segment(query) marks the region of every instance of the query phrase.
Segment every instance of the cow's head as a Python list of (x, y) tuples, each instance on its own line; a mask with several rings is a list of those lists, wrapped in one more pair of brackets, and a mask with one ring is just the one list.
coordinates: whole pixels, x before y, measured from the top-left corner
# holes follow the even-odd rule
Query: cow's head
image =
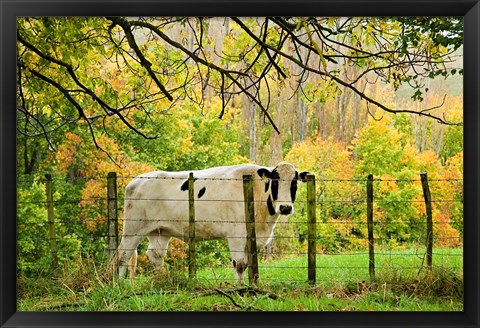
[(305, 182), (308, 172), (303, 172), (299, 173), (292, 164), (283, 162), (277, 165), (274, 169), (261, 168), (257, 170), (258, 175), (263, 179), (265, 179), (265, 192), (267, 195), (267, 204), (270, 216), (271, 215), (279, 214), (286, 215), (292, 214), (294, 210), (293, 203), (295, 200), (298, 182)]

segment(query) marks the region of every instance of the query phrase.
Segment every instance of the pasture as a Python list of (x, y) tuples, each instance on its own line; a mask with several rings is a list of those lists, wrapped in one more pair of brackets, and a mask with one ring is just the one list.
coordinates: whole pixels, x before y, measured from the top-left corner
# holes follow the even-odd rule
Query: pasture
[(134, 283), (128, 280), (113, 284), (100, 274), (101, 268), (94, 272), (81, 267), (76, 271), (64, 271), (53, 281), (51, 277), (23, 278), (20, 282), (21, 288), (18, 295), (18, 311), (463, 311), (463, 251), (459, 249), (434, 249), (434, 266), (428, 273), (423, 266), (425, 251), (416, 247), (402, 250), (378, 250), (377, 255), (377, 274), (375, 280), (370, 280), (368, 269), (368, 252), (317, 255), (317, 285), (312, 287), (307, 283), (306, 256), (298, 256), (279, 260), (259, 262), (260, 279), (255, 287), (240, 286), (232, 284), (232, 272), (229, 266), (223, 268), (199, 267), (196, 279), (189, 279), (187, 270), (169, 262), (161, 272), (154, 273), (148, 268), (136, 277)]
[[(19, 267), (22, 273), (17, 278), (17, 306), (20, 311), (463, 311), (463, 259), (462, 236), (447, 230), (449, 226), (437, 212), (433, 217), (425, 212), (423, 201), (412, 193), (409, 200), (385, 198), (381, 188), (393, 181), (374, 180), (370, 183), (364, 180), (334, 181), (336, 187), (355, 186), (358, 190), (357, 196), (346, 204), (321, 197), (314, 215), (310, 214), (307, 188), (301, 188), (296, 203), (296, 211), (292, 218), (279, 220), (271, 250), (260, 249), (257, 266), (259, 279), (255, 286), (236, 285), (229, 250), (225, 241), (196, 242), (196, 273), (192, 276), (191, 243), (173, 239), (166, 256), (164, 269), (156, 272), (146, 255), (147, 239), (139, 245), (138, 267), (135, 280), (113, 281), (107, 269), (108, 259), (116, 248), (110, 244), (118, 237), (119, 228), (113, 222), (123, 226), (122, 216), (114, 208), (124, 208), (121, 195), (111, 197), (109, 183), (104, 193), (110, 197), (95, 199), (106, 212), (107, 221), (88, 219), (86, 227), (76, 216), (66, 215), (78, 211), (78, 199), (60, 198), (57, 193), (51, 202), (52, 181), (57, 191), (63, 186), (60, 179), (32, 185), (34, 200), (27, 193), (20, 201), (21, 225)], [(414, 218), (402, 217), (392, 220), (383, 215), (409, 207), (416, 211)], [(443, 203), (450, 206), (460, 202), (444, 201), (437, 195), (433, 204), (438, 210)], [(374, 186), (374, 197), (361, 201), (368, 186)], [(27, 224), (25, 220), (37, 214), (43, 213), (41, 222)], [(421, 180), (410, 180), (418, 196), (422, 191)], [(452, 182), (433, 180), (433, 191), (435, 196), (439, 187)], [(329, 219), (329, 212), (336, 215), (341, 210), (345, 219)], [(59, 218), (53, 222), (51, 214), (53, 206)], [(320, 180), (317, 186), (321, 188), (324, 183), (334, 184)], [(316, 224), (310, 224), (309, 218), (316, 218)]]

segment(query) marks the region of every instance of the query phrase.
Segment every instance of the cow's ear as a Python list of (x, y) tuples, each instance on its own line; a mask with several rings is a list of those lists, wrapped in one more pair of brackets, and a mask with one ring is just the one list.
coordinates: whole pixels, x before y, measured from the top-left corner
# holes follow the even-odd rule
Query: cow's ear
[(263, 179), (264, 178), (270, 178), (272, 177), (272, 173), (267, 169), (265, 168), (261, 168), (257, 170), (257, 174)]
[(299, 175), (301, 183), (302, 182), (307, 182), (306, 177), (309, 173), (310, 175), (310, 172), (304, 171), (305, 172), (301, 172)]

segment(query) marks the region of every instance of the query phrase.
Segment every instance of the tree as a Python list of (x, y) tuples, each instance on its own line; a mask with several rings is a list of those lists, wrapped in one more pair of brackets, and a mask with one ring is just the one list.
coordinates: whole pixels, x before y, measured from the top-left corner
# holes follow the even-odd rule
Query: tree
[[(18, 131), (26, 136), (44, 138), (50, 149), (56, 148), (53, 135), (81, 122), (98, 149), (104, 150), (97, 141), (99, 130), (109, 133), (106, 122), (114, 119), (146, 139), (162, 138), (161, 134), (143, 129), (144, 123), (168, 112), (183, 100), (189, 99), (202, 109), (206, 99), (213, 96), (222, 100), (218, 115), (221, 119), (229, 110), (229, 105), (241, 93), (263, 114), (266, 121), (279, 133), (271, 114), (272, 89), (275, 84), (295, 95), (305, 95), (306, 82), (314, 76), (320, 81), (331, 83), (371, 106), (390, 113), (413, 113), (433, 119), (444, 124), (462, 124), (448, 121), (442, 115), (431, 112), (442, 103), (430, 108), (392, 108), (365, 90), (366, 83), (384, 82), (397, 88), (404, 84), (411, 86), (413, 100), (421, 101), (425, 92), (424, 78), (452, 75), (463, 72), (445, 67), (463, 42), (463, 27), (461, 19), (441, 17), (419, 18), (343, 18), (299, 17), (231, 18), (225, 19), (198, 17), (127, 18), (117, 17), (27, 17), (18, 19), (17, 93)], [(355, 68), (355, 75), (342, 74), (344, 64)], [(26, 152), (25, 171), (36, 154)], [(297, 98), (300, 106), (307, 99)]]
[[(321, 240), (320, 245), (326, 251), (338, 251), (342, 249), (352, 249), (365, 246), (364, 240), (355, 237), (366, 233), (366, 227), (362, 221), (364, 217), (360, 214), (364, 205), (361, 191), (365, 189), (361, 182), (354, 179), (355, 174), (353, 157), (351, 151), (344, 149), (343, 145), (332, 138), (325, 140), (318, 137), (315, 141), (308, 138), (303, 142), (296, 144), (286, 156), (286, 160), (294, 164), (299, 168), (314, 173), (316, 179), (317, 211), (319, 218), (316, 232)], [(298, 234), (303, 238), (307, 235), (306, 192), (304, 187), (298, 193), (297, 197), (298, 201), (295, 206), (295, 218), (291, 221), (303, 223), (297, 225)]]

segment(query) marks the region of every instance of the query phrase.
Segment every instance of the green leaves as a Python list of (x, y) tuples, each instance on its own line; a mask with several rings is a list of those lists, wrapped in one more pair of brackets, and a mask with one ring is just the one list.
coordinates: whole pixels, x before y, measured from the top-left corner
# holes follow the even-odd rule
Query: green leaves
[[(21, 184), (18, 189), (18, 197), (17, 216), (18, 220), (17, 231), (17, 246), (18, 252), (17, 269), (19, 274), (28, 276), (34, 274), (45, 273), (49, 273), (52, 268), (51, 266), (52, 250), (50, 249), (46, 206), (45, 185), (39, 182), (25, 184)], [(55, 229), (57, 238), (57, 255), (60, 267), (64, 266), (73, 267), (73, 263), (80, 257), (80, 251), (82, 244), (78, 235), (71, 231), (76, 229), (71, 224), (64, 219), (70, 217), (57, 205), (55, 211)], [(57, 200), (64, 195), (57, 191), (54, 195), (54, 200)], [(70, 209), (69, 214), (71, 215), (75, 212)]]

